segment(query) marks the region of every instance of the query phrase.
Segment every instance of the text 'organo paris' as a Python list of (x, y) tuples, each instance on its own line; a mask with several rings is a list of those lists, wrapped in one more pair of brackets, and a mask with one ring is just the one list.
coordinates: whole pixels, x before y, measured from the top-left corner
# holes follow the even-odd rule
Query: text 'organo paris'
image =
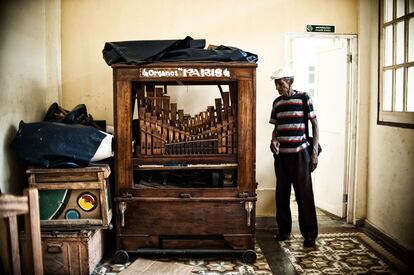
[(229, 69), (225, 68), (143, 68), (139, 70), (139, 76), (142, 77), (152, 78), (185, 77), (191, 77), (212, 78), (217, 78), (226, 77), (226, 78), (231, 76)]

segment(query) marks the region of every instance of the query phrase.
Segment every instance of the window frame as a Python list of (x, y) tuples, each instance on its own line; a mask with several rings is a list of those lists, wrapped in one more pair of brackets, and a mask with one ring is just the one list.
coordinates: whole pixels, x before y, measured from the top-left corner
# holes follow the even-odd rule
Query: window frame
[[(378, 90), (377, 113), (377, 124), (407, 128), (414, 128), (414, 111), (407, 111), (408, 81), (408, 68), (413, 67), (414, 70), (414, 61), (408, 62), (409, 32), (409, 23), (410, 19), (414, 20), (414, 12), (409, 13), (409, 0), (404, 0), (404, 9), (405, 11), (403, 16), (396, 18), (397, 10), (397, 0), (392, 0), (393, 6), (393, 13), (392, 18), (389, 22), (384, 22), (385, 0), (381, 0), (379, 7), (379, 20), (378, 24), (379, 28), (379, 40), (378, 63)], [(383, 110), (384, 95), (383, 90), (383, 79), (385, 71), (391, 71), (392, 76), (391, 105), (391, 111), (387, 111)], [(396, 83), (396, 70), (402, 68), (403, 68), (403, 111), (395, 111)], [(384, 67), (384, 31), (387, 26), (392, 26), (392, 64)], [(399, 22), (404, 22), (404, 58), (403, 63), (396, 64), (396, 57), (397, 53), (396, 46), (397, 38), (396, 27)]]

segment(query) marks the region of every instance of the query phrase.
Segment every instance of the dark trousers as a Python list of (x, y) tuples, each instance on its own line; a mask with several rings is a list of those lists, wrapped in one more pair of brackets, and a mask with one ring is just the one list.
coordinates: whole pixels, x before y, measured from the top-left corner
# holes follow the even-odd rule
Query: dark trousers
[(276, 220), (278, 225), (279, 233), (288, 235), (291, 233), (292, 223), (290, 204), (291, 185), (293, 185), (298, 206), (299, 216), (299, 225), (302, 236), (306, 239), (316, 239), (318, 232), (316, 213), (311, 179), (309, 166), (310, 158), (306, 149), (296, 153), (276, 155), (274, 165), (277, 179), (276, 188)]

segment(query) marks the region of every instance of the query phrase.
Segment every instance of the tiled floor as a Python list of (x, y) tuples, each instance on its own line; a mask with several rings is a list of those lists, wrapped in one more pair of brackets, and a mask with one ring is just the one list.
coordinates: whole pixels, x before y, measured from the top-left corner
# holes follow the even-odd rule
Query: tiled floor
[[(285, 275), (296, 274), (295, 270), (288, 257), (274, 237), (277, 231), (269, 229), (262, 229), (256, 231), (257, 240), (274, 274), (283, 274)], [(355, 232), (356, 230), (354, 226), (349, 224), (342, 220), (317, 209), (317, 213), (319, 232), (323, 233), (328, 232)], [(300, 234), (298, 226), (298, 214), (296, 202), (293, 199), (291, 203), (292, 221), (293, 221), (292, 228), (293, 234)]]
[(310, 248), (303, 247), (303, 238), (299, 235), (293, 235), (290, 239), (279, 243), (282, 248), (288, 256), (297, 273), (302, 274), (357, 274), (361, 275), (366, 274), (388, 274), (397, 275), (399, 270), (403, 271), (400, 261), (388, 253), (385, 249), (363, 232), (337, 232), (333, 233), (319, 233), (314, 247)]
[[(222, 256), (190, 256), (186, 257), (182, 256), (174, 257), (159, 256), (153, 257), (143, 257), (125, 264), (114, 264), (111, 258), (107, 258), (98, 265), (93, 272), (92, 275), (111, 275), (122, 274), (123, 270), (128, 269), (128, 274), (137, 273), (134, 271), (143, 271), (138, 274), (151, 274), (155, 275), (166, 274), (173, 274), (177, 275), (182, 274), (189, 274), (189, 270), (193, 270), (191, 274), (208, 275), (223, 275), (250, 274), (271, 275), (273, 274), (260, 248), (256, 244), (255, 249), (257, 256), (255, 263), (244, 263), (238, 258)], [(169, 272), (165, 272), (166, 268)]]
[[(277, 242), (274, 237), (276, 233), (276, 229), (256, 229), (256, 240), (260, 247), (261, 251), (265, 257), (268, 265), (267, 268), (270, 268), (273, 274), (277, 274), (290, 275), (297, 274), (294, 267), (289, 258), (289, 253), (282, 247), (283, 243)], [(319, 233), (332, 233), (355, 232), (359, 231), (352, 225), (348, 224), (343, 220), (317, 209), (318, 224), (319, 228)], [(301, 235), (298, 226), (298, 219), (296, 203), (293, 200), (291, 206), (292, 210), (293, 230), (292, 235)], [(248, 274), (269, 274), (269, 269), (258, 272), (252, 271), (253, 272)], [(296, 236), (295, 238), (299, 238), (299, 246), (301, 247), (302, 238)], [(107, 274), (105, 273), (95, 273), (98, 274)], [(240, 274), (238, 273), (230, 273), (233, 274)], [(212, 272), (215, 274), (220, 274)]]
[[(256, 229), (256, 239), (274, 275), (275, 274), (282, 274), (284, 275), (297, 274), (285, 251), (281, 247), (280, 243), (275, 240), (276, 229)], [(354, 226), (346, 223), (344, 221), (326, 213), (318, 209), (317, 212), (319, 231), (320, 233), (341, 232), (355, 232), (356, 230)], [(292, 234), (300, 234), (298, 226), (298, 214), (296, 202), (292, 199), (291, 206), (293, 225), (292, 224), (293, 230)]]
[(270, 230), (256, 230), (256, 238), (258, 243), (262, 250), (273, 273), (273, 274), (277, 274), (290, 275), (296, 274), (295, 270), (288, 257), (284, 252), (279, 243), (275, 240), (274, 236), (275, 232)]

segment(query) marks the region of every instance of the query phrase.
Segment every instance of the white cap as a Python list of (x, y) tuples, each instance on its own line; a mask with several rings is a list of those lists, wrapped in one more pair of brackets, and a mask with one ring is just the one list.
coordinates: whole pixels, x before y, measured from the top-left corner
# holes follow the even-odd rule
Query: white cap
[(287, 77), (294, 77), (294, 75), (292, 71), (289, 67), (284, 67), (277, 70), (272, 74), (270, 78), (273, 80), (275, 80)]

